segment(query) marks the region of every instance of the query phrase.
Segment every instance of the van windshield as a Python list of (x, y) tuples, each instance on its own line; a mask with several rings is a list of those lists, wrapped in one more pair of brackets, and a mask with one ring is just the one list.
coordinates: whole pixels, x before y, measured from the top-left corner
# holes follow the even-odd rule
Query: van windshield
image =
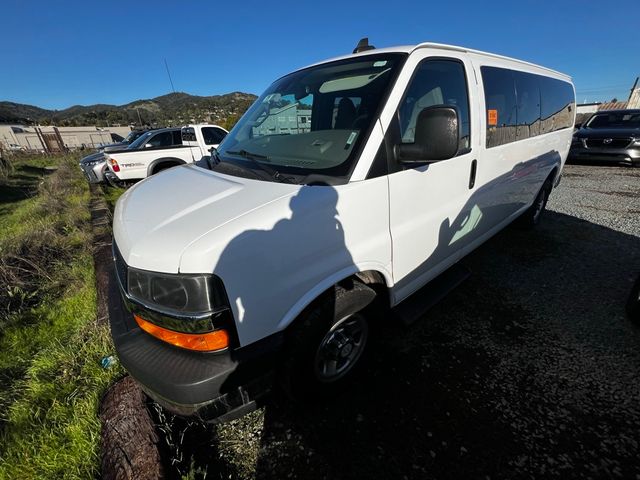
[(271, 85), (255, 102), (226, 137), (218, 150), (219, 160), (255, 170), (271, 171), (276, 180), (281, 173), (297, 183), (304, 183), (307, 176), (314, 174), (316, 178), (335, 179), (347, 179), (353, 169), (360, 150), (406, 57), (405, 53), (367, 55), (314, 66), (283, 77)]

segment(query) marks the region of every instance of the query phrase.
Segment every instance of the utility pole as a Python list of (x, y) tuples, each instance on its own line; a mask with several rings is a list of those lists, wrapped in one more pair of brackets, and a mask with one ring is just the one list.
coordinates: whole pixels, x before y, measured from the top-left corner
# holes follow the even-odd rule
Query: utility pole
[(639, 82), (640, 78), (637, 77), (632, 88), (631, 89), (627, 104), (627, 108), (630, 109), (640, 108), (640, 89)]
[(142, 124), (141, 117), (139, 112), (139, 108), (137, 107), (136, 106), (136, 110), (138, 117), (140, 125), (140, 127), (144, 126)]

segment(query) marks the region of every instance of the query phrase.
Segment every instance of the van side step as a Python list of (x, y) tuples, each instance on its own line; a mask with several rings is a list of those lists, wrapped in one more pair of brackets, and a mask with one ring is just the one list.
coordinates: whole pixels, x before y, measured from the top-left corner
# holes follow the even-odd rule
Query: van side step
[(417, 320), (429, 310), (443, 299), (454, 289), (467, 279), (471, 275), (471, 271), (465, 266), (460, 264), (455, 264), (409, 297), (394, 308), (395, 315), (402, 324), (409, 326)]

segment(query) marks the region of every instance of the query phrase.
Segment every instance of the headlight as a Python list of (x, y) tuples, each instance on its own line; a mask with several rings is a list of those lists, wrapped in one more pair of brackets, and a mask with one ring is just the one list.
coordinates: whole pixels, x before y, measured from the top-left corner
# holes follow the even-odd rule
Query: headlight
[(133, 298), (150, 307), (155, 307), (162, 311), (168, 311), (185, 314), (194, 314), (211, 312), (218, 308), (226, 306), (226, 299), (221, 282), (218, 278), (212, 275), (196, 275), (168, 274), (152, 272), (128, 268), (128, 292)]

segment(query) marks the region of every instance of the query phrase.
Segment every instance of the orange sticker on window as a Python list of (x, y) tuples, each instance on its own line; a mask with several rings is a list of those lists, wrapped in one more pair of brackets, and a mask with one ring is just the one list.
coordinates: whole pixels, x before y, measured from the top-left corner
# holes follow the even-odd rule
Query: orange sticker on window
[(496, 126), (498, 123), (498, 113), (496, 109), (489, 109), (488, 112), (488, 125), (492, 126)]

